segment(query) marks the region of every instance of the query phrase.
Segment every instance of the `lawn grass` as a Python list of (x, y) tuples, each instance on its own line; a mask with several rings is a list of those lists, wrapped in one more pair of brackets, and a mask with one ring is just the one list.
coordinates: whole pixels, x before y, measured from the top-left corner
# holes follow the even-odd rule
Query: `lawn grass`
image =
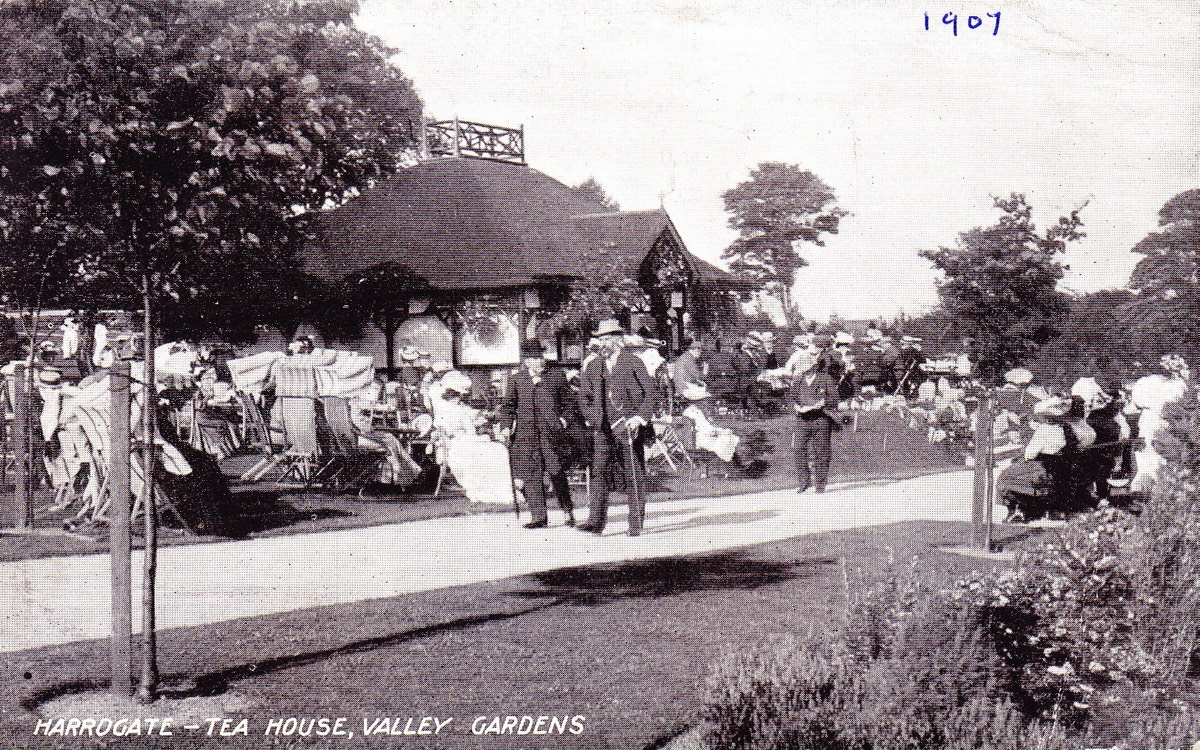
[[(281, 493), (272, 486), (260, 485), (235, 489), (249, 511), (244, 534), (249, 538), (363, 527), (489, 512), (512, 512), (511, 507), (472, 504), (453, 486), (438, 497), (427, 494), (331, 495), (318, 491)], [(901, 479), (934, 472), (962, 469), (961, 459), (940, 445), (928, 445), (923, 434), (911, 431), (899, 417), (879, 412), (862, 412), (857, 432), (847, 426), (834, 434), (830, 483), (879, 479)], [(749, 478), (736, 468), (709, 456), (707, 477), (685, 470), (676, 475), (662, 468), (651, 478), (647, 501), (731, 495), (796, 487), (795, 463), (790, 445), (792, 417), (765, 419), (728, 418), (720, 421), (744, 436), (761, 429), (774, 450), (764, 457), (771, 464), (765, 476)], [(0, 537), (0, 561), (66, 555), (108, 552), (107, 530), (103, 526), (67, 536), (59, 531), (64, 514), (38, 519), (38, 534), (6, 534)], [(178, 529), (164, 528), (159, 537), (162, 546), (220, 541), (219, 537), (190, 535)], [(587, 506), (582, 490), (577, 490), (576, 507)], [(623, 495), (615, 494), (613, 504), (624, 503)], [(134, 537), (134, 546), (140, 546), (140, 538)]]
[[(642, 748), (679, 732), (697, 721), (704, 681), (713, 663), (727, 651), (751, 648), (774, 634), (820, 632), (837, 626), (843, 606), (842, 559), (852, 568), (871, 569), (891, 555), (902, 561), (917, 555), (922, 578), (931, 585), (998, 563), (957, 556), (938, 548), (963, 542), (970, 530), (962, 523), (916, 522), (816, 535), (701, 555), (573, 568), (386, 599), (334, 606), (163, 632), (159, 643), (162, 674), (193, 678), (204, 694), (237, 693), (254, 705), (234, 717), (249, 719), (249, 739), (125, 738), (114, 745), (123, 748), (259, 747), (267, 743), (261, 735), (268, 719), (290, 717), (348, 717), (353, 739), (296, 741), (295, 747), (331, 747)], [(31, 735), (38, 699), (104, 683), (108, 642), (95, 641), (0, 656), (6, 680), (0, 684), (0, 738), (13, 747), (57, 747)], [(469, 729), (474, 716), (510, 715), (585, 715), (585, 733), (566, 737), (472, 736)], [(456, 720), (442, 737), (362, 737), (362, 718), (449, 716)]]

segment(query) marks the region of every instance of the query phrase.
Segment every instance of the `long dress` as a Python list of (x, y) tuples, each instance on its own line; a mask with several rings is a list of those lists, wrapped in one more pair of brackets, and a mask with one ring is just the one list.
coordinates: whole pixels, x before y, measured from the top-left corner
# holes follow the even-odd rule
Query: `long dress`
[(1132, 401), (1134, 406), (1142, 410), (1138, 420), (1138, 433), (1142, 445), (1134, 454), (1137, 472), (1131, 483), (1131, 491), (1148, 493), (1153, 487), (1163, 460), (1154, 445), (1155, 437), (1169, 426), (1161, 413), (1167, 404), (1179, 399), (1187, 392), (1187, 382), (1181, 378), (1152, 375), (1141, 378), (1135, 383), (1132, 390)]
[(446, 465), (472, 502), (511, 504), (513, 500), (513, 484), (508, 451), (504, 446), (477, 432), (484, 420), (480, 411), (458, 401), (439, 399), (435, 404), (434, 429), (442, 438)]
[(1008, 508), (1010, 520), (1036, 520), (1053, 511), (1062, 510), (1068, 503), (1070, 466), (1077, 451), (1078, 439), (1074, 431), (1064, 425), (1039, 421), (1034, 421), (1034, 430), (1023, 456), (1003, 471), (998, 479), (998, 498)]
[(698, 449), (710, 451), (726, 462), (732, 461), (737, 447), (741, 438), (730, 429), (713, 424), (701, 408), (695, 404), (691, 404), (682, 412), (682, 416), (692, 421), (695, 426), (695, 442)]

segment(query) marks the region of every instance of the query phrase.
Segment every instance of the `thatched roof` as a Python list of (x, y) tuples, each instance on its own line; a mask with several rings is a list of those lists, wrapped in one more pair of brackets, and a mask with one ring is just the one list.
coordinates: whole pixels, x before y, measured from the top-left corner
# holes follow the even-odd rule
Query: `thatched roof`
[[(608, 213), (604, 207), (549, 176), (526, 166), (469, 158), (446, 158), (426, 161), (399, 172), (323, 218), (322, 241), (305, 250), (305, 269), (319, 276), (341, 279), (348, 273), (389, 260), (407, 264), (439, 290), (469, 290), (519, 287), (547, 279), (579, 277), (585, 273), (580, 258), (602, 247), (614, 249), (634, 280), (643, 259), (664, 230), (673, 232), (681, 248), (685, 247), (664, 210)], [(729, 274), (689, 254), (701, 279), (733, 286), (737, 283)]]

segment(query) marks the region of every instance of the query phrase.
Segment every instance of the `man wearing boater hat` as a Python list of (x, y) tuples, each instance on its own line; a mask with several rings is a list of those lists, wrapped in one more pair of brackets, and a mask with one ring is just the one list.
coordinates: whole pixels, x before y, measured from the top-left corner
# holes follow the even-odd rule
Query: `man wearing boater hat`
[(498, 414), (499, 423), (506, 436), (511, 433), (510, 460), (514, 479), (522, 483), (522, 491), (530, 507), (533, 519), (525, 528), (545, 528), (548, 524), (544, 477), (548, 473), (560, 506), (566, 515), (566, 525), (574, 526), (573, 508), (565, 469), (573, 451), (567, 428), (570, 420), (578, 411), (576, 400), (562, 370), (545, 368), (544, 347), (539, 341), (531, 340), (521, 344), (522, 365), (512, 376)]
[(582, 371), (580, 379), (580, 405), (583, 416), (593, 435), (592, 492), (588, 521), (578, 527), (582, 531), (600, 535), (606, 524), (610, 473), (623, 463), (627, 478), (627, 492), (629, 499), (629, 536), (637, 536), (641, 533), (644, 517), (644, 471), (636, 457), (640, 455), (644, 436), (643, 428), (651, 419), (656, 396), (656, 384), (641, 359), (624, 348), (624, 330), (617, 320), (603, 320), (593, 335), (600, 340), (600, 354)]

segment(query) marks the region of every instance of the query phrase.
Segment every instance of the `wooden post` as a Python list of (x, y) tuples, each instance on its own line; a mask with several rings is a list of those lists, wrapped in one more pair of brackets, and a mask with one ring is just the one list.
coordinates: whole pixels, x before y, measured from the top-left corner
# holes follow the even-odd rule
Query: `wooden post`
[(990, 447), (992, 427), (990, 393), (985, 393), (980, 396), (978, 409), (976, 414), (974, 479), (972, 513), (972, 534), (971, 543), (973, 547), (986, 549), (988, 542), (987, 522), (984, 515), (988, 512), (988, 484), (990, 473)]
[(128, 697), (132, 692), (131, 669), (131, 624), (132, 602), (131, 580), (130, 423), (130, 364), (123, 361), (114, 364), (110, 372), (110, 452), (108, 466), (108, 484), (110, 496), (110, 530), (112, 635), (110, 652), (111, 690), (114, 695)]
[(18, 363), (14, 370), (14, 391), (15, 396), (13, 404), (14, 491), (10, 516), (10, 520), (15, 528), (27, 529), (31, 527), (28, 510), (31, 505), (29, 458), (31, 442), (29, 438), (29, 407), (30, 397), (28, 378), (31, 370), (23, 363)]

